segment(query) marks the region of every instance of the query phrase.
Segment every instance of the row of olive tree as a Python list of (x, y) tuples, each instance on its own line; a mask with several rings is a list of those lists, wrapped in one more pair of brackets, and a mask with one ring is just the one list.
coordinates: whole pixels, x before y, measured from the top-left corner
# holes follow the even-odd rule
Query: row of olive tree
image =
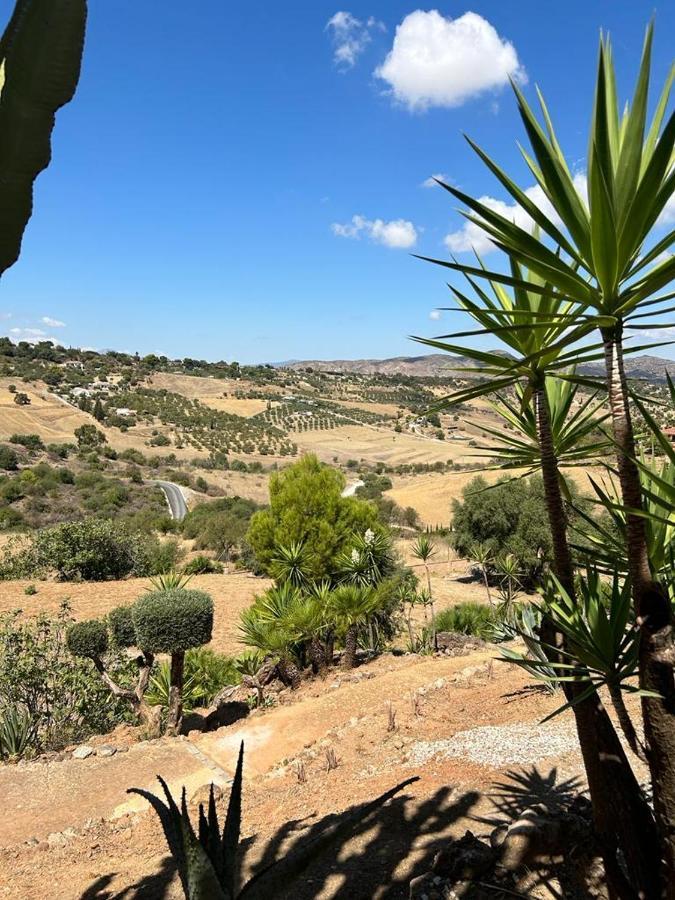
[[(502, 413), (516, 431), (502, 440), (507, 465), (541, 471), (552, 541), (553, 575), (547, 589), (541, 641), (551, 662), (566, 673), (565, 690), (575, 715), (609, 887), (613, 897), (675, 896), (675, 692), (671, 602), (673, 566), (655, 568), (650, 519), (672, 519), (672, 480), (660, 478), (663, 499), (656, 514), (645, 506), (655, 498), (644, 485), (656, 475), (638, 455), (631, 412), (631, 393), (624, 370), (624, 330), (665, 324), (652, 319), (671, 312), (672, 293), (659, 293), (675, 276), (675, 258), (666, 252), (675, 239), (673, 229), (657, 240), (651, 234), (674, 190), (675, 113), (666, 118), (673, 74), (671, 70), (650, 124), (646, 123), (652, 31), (649, 27), (633, 102), (620, 115), (610, 44), (602, 38), (587, 165), (587, 195), (565, 159), (541, 95), (542, 125), (518, 88), (514, 89), (531, 148), (524, 159), (555, 212), (555, 218), (539, 207), (483, 150), (470, 142), (486, 165), (537, 226), (534, 233), (453, 187), (442, 185), (470, 209), (467, 215), (508, 257), (509, 271), (435, 260), (466, 277), (471, 292), (451, 288), (460, 308), (475, 320), (477, 329), (422, 342), (475, 360), (483, 379), (448, 399), (455, 404), (486, 394), (500, 395)], [(608, 502), (623, 524), (623, 541), (613, 561), (617, 579), (625, 582), (632, 598), (631, 619), (624, 614), (626, 590), (606, 590), (591, 567), (575, 569), (561, 466), (581, 464), (603, 454), (609, 441), (617, 459), (612, 469), (621, 488), (617, 503)], [(596, 690), (600, 683), (629, 690), (633, 674), (638, 674), (654, 805), (649, 807)], [(591, 438), (601, 416), (590, 406), (573, 408), (567, 400), (574, 384), (608, 393), (610, 430), (601, 444)], [(485, 352), (453, 342), (468, 335), (497, 337), (509, 353)], [(582, 375), (574, 367), (604, 359), (607, 380)], [(650, 418), (657, 442), (668, 452), (668, 443)], [(609, 652), (588, 654), (589, 643)]]

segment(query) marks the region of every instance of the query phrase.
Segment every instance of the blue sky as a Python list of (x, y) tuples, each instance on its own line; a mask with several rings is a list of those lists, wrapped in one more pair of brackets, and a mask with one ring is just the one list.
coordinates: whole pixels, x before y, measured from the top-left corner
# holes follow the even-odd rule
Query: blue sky
[[(535, 83), (542, 86), (568, 157), (583, 174), (599, 28), (611, 31), (621, 94), (631, 89), (647, 19), (656, 11), (654, 84), (660, 87), (671, 63), (675, 8), (672, 2), (581, 0), (542, 4), (540, 0), (498, 0), (419, 7), (396, 0), (336, 3), (203, 0), (198, 4), (92, 0), (83, 72), (76, 99), (58, 115), (52, 165), (37, 181), (35, 214), (28, 226), (20, 261), (3, 276), (0, 299), (0, 329), (16, 339), (42, 332), (68, 345), (253, 362), (301, 358), (383, 357), (421, 352), (406, 336), (412, 333), (431, 335), (453, 328), (453, 318), (431, 319), (432, 309), (450, 302), (442, 270), (411, 258), (411, 251), (440, 257), (465, 250), (471, 242), (448, 194), (423, 182), (439, 172), (469, 193), (508, 200), (461, 138), (467, 131), (527, 187), (532, 185), (515, 146), (522, 133), (506, 78), (516, 76), (531, 97)], [(424, 74), (414, 62), (420, 52), (432, 61)], [(6, 21), (13, 3), (0, 0), (0, 15)]]

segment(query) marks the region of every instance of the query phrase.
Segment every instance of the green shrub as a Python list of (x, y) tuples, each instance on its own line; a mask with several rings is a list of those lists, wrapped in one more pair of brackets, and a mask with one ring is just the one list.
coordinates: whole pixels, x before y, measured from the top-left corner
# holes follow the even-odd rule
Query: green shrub
[(105, 623), (99, 620), (92, 619), (86, 621), (74, 623), (67, 629), (66, 640), (68, 648), (74, 656), (89, 658), (95, 658), (103, 656), (108, 651), (108, 631)]
[(108, 615), (108, 621), (115, 646), (125, 648), (137, 646), (136, 634), (133, 622), (132, 613), (132, 608), (129, 604), (125, 606), (119, 606), (111, 610)]
[(188, 562), (183, 568), (183, 573), (191, 575), (202, 574), (220, 574), (224, 571), (221, 564), (204, 555), (198, 555)]
[(12, 448), (5, 446), (0, 446), (0, 468), (9, 471), (14, 471), (18, 469), (18, 457), (16, 453)]
[[(0, 615), (0, 693), (3, 709), (13, 705), (27, 710), (33, 724), (28, 749), (32, 752), (55, 749), (85, 739), (91, 734), (108, 732), (119, 723), (133, 720), (127, 702), (113, 698), (89, 659), (72, 656), (66, 645), (66, 630), (70, 619), (68, 608), (64, 605), (56, 616), (41, 615), (21, 619), (18, 612)], [(106, 659), (107, 669), (119, 683), (130, 684), (134, 673), (134, 664), (117, 652), (108, 652)]]
[(26, 706), (16, 704), (12, 704), (0, 709), (0, 758), (12, 760), (21, 758), (26, 752), (34, 741), (36, 732), (36, 724)]
[(485, 640), (489, 640), (499, 619), (497, 611), (492, 606), (471, 602), (465, 602), (443, 610), (434, 617), (434, 621), (436, 633), (443, 632), (452, 632), (475, 636)]
[(44, 444), (40, 436), (36, 434), (14, 434), (9, 437), (9, 442), (15, 444), (23, 446), (27, 449), (33, 451), (39, 451), (45, 449)]
[[(226, 686), (238, 684), (242, 678), (234, 658), (217, 653), (209, 648), (201, 647), (187, 651), (185, 658), (184, 680), (182, 697), (184, 709), (188, 711), (200, 706), (208, 706), (219, 692)], [(167, 708), (169, 703), (170, 681), (170, 662), (162, 661), (153, 676), (145, 699), (152, 705), (157, 705)]]
[(54, 571), (61, 580), (73, 580), (78, 579), (95, 581), (123, 578), (133, 572), (139, 560), (142, 541), (139, 537), (128, 532), (124, 526), (107, 519), (90, 518), (79, 522), (68, 522), (40, 530), (35, 536), (32, 547), (28, 552), (27, 565), (37, 571)]
[(184, 589), (150, 592), (138, 599), (132, 609), (133, 622), (137, 637), (138, 646), (152, 653), (178, 653), (206, 644), (211, 640), (213, 621), (213, 602), (208, 594), (194, 590)]
[(229, 555), (234, 548), (241, 547), (252, 516), (259, 508), (258, 504), (248, 499), (235, 496), (199, 504), (187, 514), (182, 523), (182, 533), (186, 538), (194, 539), (196, 549), (207, 549), (219, 554)]
[(33, 584), (28, 584), (24, 590), (24, 594), (27, 596), (32, 596), (38, 593), (36, 586)]

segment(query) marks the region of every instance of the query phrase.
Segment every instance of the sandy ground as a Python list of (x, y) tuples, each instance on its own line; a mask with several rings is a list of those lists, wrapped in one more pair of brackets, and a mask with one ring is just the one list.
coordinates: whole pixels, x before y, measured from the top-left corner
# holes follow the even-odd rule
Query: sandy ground
[[(534, 748), (528, 765), (495, 767), (466, 758), (432, 757), (422, 764), (414, 762), (418, 748), (488, 723), (507, 735), (512, 725), (535, 724), (554, 707), (555, 699), (528, 687), (525, 675), (511, 667), (489, 664), (489, 650), (461, 658), (382, 657), (346, 679), (335, 672), (325, 681), (307, 682), (296, 694), (280, 696), (280, 705), (209, 735), (140, 745), (112, 758), (0, 768), (0, 793), (9, 799), (15, 815), (0, 822), (0, 896), (5, 900), (80, 900), (123, 898), (130, 900), (177, 900), (181, 896), (155, 816), (123, 793), (128, 785), (153, 787), (153, 772), (160, 768), (174, 786), (185, 781), (190, 799), (196, 793), (203, 799), (208, 781), (224, 782), (241, 739), (246, 745), (243, 835), (244, 871), (275, 858), (347, 812), (413, 774), (421, 777), (363, 828), (356, 823), (349, 839), (314, 862), (300, 881), (277, 896), (297, 900), (405, 898), (410, 877), (426, 870), (446, 836), (462, 834), (467, 828), (485, 834), (500, 805), (521, 806), (577, 789), (581, 784), (580, 757), (574, 749), (557, 756)], [(326, 748), (334, 748), (339, 767), (326, 771)], [(569, 733), (569, 718), (562, 716), (551, 733)], [(388, 702), (395, 708), (395, 730), (388, 731)], [(49, 832), (68, 828), (73, 832), (46, 842)], [(198, 759), (186, 747), (191, 743), (202, 754)]]

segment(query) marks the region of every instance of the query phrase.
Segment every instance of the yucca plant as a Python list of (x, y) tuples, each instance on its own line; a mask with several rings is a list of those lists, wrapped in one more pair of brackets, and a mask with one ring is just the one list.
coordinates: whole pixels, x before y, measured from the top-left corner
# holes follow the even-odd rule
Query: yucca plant
[(146, 799), (159, 817), (169, 849), (175, 862), (186, 900), (235, 900), (240, 897), (249, 900), (268, 900), (276, 895), (281, 888), (286, 888), (328, 847), (349, 835), (356, 825), (362, 827), (381, 806), (407, 786), (417, 781), (416, 777), (405, 780), (352, 814), (343, 816), (335, 823), (255, 874), (247, 883), (240, 887), (241, 880), (239, 847), (240, 843), (244, 747), (242, 743), (223, 827), (221, 831), (212, 784), (207, 812), (200, 803), (198, 830), (194, 830), (188, 811), (185, 788), (183, 788), (180, 809), (173, 798), (165, 781), (158, 776), (166, 801), (143, 789), (131, 788), (126, 792), (137, 794)]
[[(640, 633), (632, 611), (629, 581), (614, 571), (610, 582), (605, 582), (596, 567), (588, 566), (585, 575), (578, 579), (576, 599), (570, 598), (555, 576), (551, 576), (543, 593), (544, 600), (538, 611), (552, 620), (558, 630), (566, 635), (568, 649), (561, 652), (562, 660), (551, 662), (524, 661), (515, 654), (511, 654), (511, 660), (531, 670), (538, 667), (540, 676), (547, 681), (574, 682), (583, 685), (583, 691), (547, 718), (551, 718), (570, 706), (596, 694), (599, 687), (607, 688), (619, 722), (630, 747), (639, 758), (647, 762), (647, 754), (637, 735), (623, 699), (623, 692), (645, 693), (632, 683), (638, 672)], [(555, 672), (554, 677), (550, 673), (551, 667)]]
[[(535, 335), (557, 323), (564, 330), (531, 351), (529, 361), (544, 364), (553, 352), (558, 364), (573, 365), (604, 358), (622, 502), (626, 510), (627, 556), (635, 615), (645, 636), (640, 645), (640, 683), (645, 692), (642, 703), (658, 832), (658, 843), (649, 813), (627, 780), (625, 794), (617, 782), (589, 769), (588, 743), (593, 741), (592, 726), (580, 733), (607, 876), (613, 892), (619, 897), (673, 895), (675, 880), (675, 690), (670, 602), (664, 587), (654, 580), (649, 564), (642, 495), (624, 364), (623, 331), (665, 324), (652, 319), (672, 312), (666, 304), (675, 295), (658, 293), (675, 277), (675, 257), (665, 253), (675, 240), (675, 229), (659, 240), (651, 240), (652, 229), (675, 190), (675, 113), (666, 118), (674, 73), (672, 68), (648, 126), (647, 121), (649, 71), (653, 28), (649, 26), (633, 101), (620, 115), (610, 42), (602, 36), (588, 156), (588, 200), (582, 184), (566, 161), (541, 94), (542, 123), (515, 86), (519, 109), (532, 149), (523, 153), (525, 161), (555, 212), (555, 220), (544, 211), (480, 148), (470, 142), (485, 164), (537, 226), (534, 233), (451, 186), (443, 186), (471, 210), (465, 215), (488, 235), (497, 248), (507, 253), (511, 269), (507, 274), (453, 261), (433, 261), (463, 274), (486, 296), (481, 284), (511, 286), (516, 294), (539, 296), (545, 312), (541, 323), (539, 307), (524, 312), (520, 323), (529, 322)], [(563, 559), (564, 510), (559, 508), (559, 525), (551, 518), (557, 576), (570, 598), (574, 590), (569, 546)], [(541, 434), (542, 468), (546, 488), (553, 488), (551, 435)], [(504, 338), (503, 328), (517, 323), (509, 310), (487, 330)], [(557, 377), (597, 387), (599, 382), (586, 376), (558, 371)], [(578, 343), (588, 328), (600, 330), (598, 344)], [(540, 423), (546, 424), (547, 409), (542, 393), (535, 397)], [(552, 316), (548, 304), (556, 296), (569, 305)], [(487, 377), (499, 374), (491, 353), (486, 355)], [(626, 879), (617, 862), (621, 852), (631, 873)], [(598, 758), (607, 772), (607, 747)]]
[(307, 553), (302, 542), (298, 541), (285, 545), (277, 546), (270, 564), (270, 575), (279, 583), (288, 583), (297, 588), (306, 588), (311, 582), (311, 572), (307, 560)]
[[(666, 305), (675, 294), (659, 292), (675, 278), (675, 256), (666, 253), (675, 240), (675, 229), (658, 240), (651, 239), (652, 229), (675, 191), (675, 113), (667, 114), (675, 68), (671, 70), (655, 107), (651, 123), (647, 121), (649, 79), (653, 28), (648, 27), (633, 100), (620, 111), (610, 41), (601, 36), (595, 97), (587, 162), (587, 201), (564, 155), (543, 97), (538, 93), (543, 121), (539, 121), (518, 87), (514, 86), (521, 116), (531, 145), (531, 153), (523, 150), (525, 162), (556, 213), (558, 222), (537, 206), (481, 148), (470, 142), (487, 167), (538, 226), (535, 234), (450, 185), (443, 185), (471, 211), (467, 214), (510, 259), (511, 275), (453, 262), (437, 261), (472, 278), (540, 295), (545, 303), (556, 292), (565, 296), (570, 304), (565, 321), (570, 330), (558, 339), (569, 364), (589, 360), (596, 349), (569, 347), (589, 324), (600, 331), (596, 357), (604, 359), (622, 502), (626, 510), (627, 553), (634, 608), (645, 638), (641, 643), (640, 682), (645, 691), (642, 703), (645, 729), (650, 747), (650, 770), (655, 799), (654, 808), (660, 839), (660, 854), (648, 849), (646, 842), (632, 866), (639, 889), (655, 894), (675, 884), (675, 682), (672, 671), (673, 645), (671, 608), (666, 589), (654, 579), (650, 568), (641, 489), (624, 362), (624, 331), (659, 326), (672, 309)], [(542, 361), (555, 345), (548, 342), (535, 355)], [(566, 375), (577, 383), (593, 381), (578, 375)], [(610, 878), (616, 863), (605, 859)], [(626, 851), (629, 834), (621, 841)], [(607, 813), (608, 835), (612, 824)], [(532, 274), (525, 278), (523, 266)]]

